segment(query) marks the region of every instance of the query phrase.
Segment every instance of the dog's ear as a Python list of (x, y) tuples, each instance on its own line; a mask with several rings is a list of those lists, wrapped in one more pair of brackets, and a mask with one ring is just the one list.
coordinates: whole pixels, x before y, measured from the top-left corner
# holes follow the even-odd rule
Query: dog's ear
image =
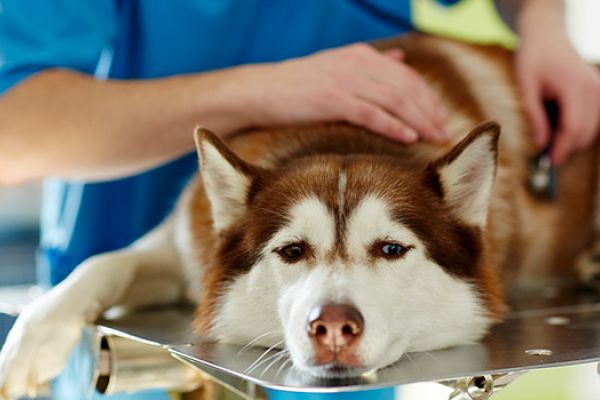
[(473, 129), (466, 137), (444, 156), (430, 164), (427, 169), (428, 183), (449, 206), (458, 218), (467, 223), (483, 228), (486, 223), (490, 197), (497, 164), (498, 141), (501, 127), (495, 122), (486, 122)]
[(246, 209), (247, 196), (253, 179), (252, 168), (232, 152), (213, 132), (197, 126), (194, 134), (200, 165), (200, 173), (203, 181), (205, 192), (210, 203), (214, 230), (219, 231), (229, 228), (237, 219), (243, 215)]

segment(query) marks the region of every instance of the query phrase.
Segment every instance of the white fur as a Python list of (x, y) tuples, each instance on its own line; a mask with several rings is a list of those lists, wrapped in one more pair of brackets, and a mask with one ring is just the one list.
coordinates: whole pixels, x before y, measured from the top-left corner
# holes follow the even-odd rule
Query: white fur
[(179, 260), (186, 289), (185, 294), (185, 299), (191, 304), (197, 303), (201, 292), (201, 284), (204, 270), (198, 263), (199, 255), (197, 250), (197, 246), (192, 235), (191, 224), (192, 219), (190, 206), (194, 185), (189, 185), (181, 195), (173, 216), (174, 220), (173, 235), (174, 245), (179, 256)]
[(201, 167), (201, 174), (204, 184), (206, 194), (210, 201), (214, 227), (217, 231), (221, 231), (227, 228), (239, 218), (244, 213), (246, 198), (249, 189), (250, 181), (247, 177), (228, 162), (214, 145), (207, 140), (201, 140), (199, 144), (199, 152)]
[(446, 200), (463, 221), (481, 227), (486, 225), (488, 210), (496, 166), (491, 142), (493, 138), (489, 135), (482, 135), (477, 138), (454, 160), (449, 165), (445, 166), (439, 171)]
[(178, 255), (173, 242), (173, 220), (169, 220), (126, 249), (91, 257), (79, 266), (66, 280), (38, 299), (21, 314), (9, 334), (0, 354), (0, 396), (12, 398), (35, 394), (38, 387), (58, 374), (65, 364), (69, 352), (79, 339), (84, 326), (93, 322), (108, 308), (119, 305), (132, 308), (142, 306), (173, 303), (181, 298), (185, 290), (183, 277)]
[(345, 202), (347, 186), (347, 170), (341, 170), (339, 175), (338, 182), (338, 218), (341, 222), (345, 209)]
[(323, 258), (326, 251), (332, 247), (335, 241), (334, 220), (333, 215), (321, 201), (313, 197), (308, 197), (292, 208), (289, 213), (289, 223), (276, 233), (262, 251), (261, 260), (255, 265), (250, 273), (234, 281), (227, 289), (214, 323), (213, 334), (222, 341), (244, 343), (264, 335), (256, 344), (270, 346), (283, 339), (283, 330), (281, 322), (276, 316), (278, 311), (278, 300), (285, 288), (296, 281), (299, 273), (309, 268), (301, 263), (292, 265), (284, 263), (273, 251), (292, 241), (305, 240), (315, 247), (317, 260)]
[[(244, 343), (259, 337), (256, 343), (268, 346), (279, 344), (284, 338), (296, 367), (313, 375), (323, 375), (326, 371), (312, 365), (313, 350), (306, 332), (306, 323), (309, 312), (318, 305), (331, 302), (352, 303), (362, 312), (365, 322), (365, 329), (357, 352), (365, 367), (352, 372), (359, 373), (385, 366), (399, 359), (405, 351), (433, 349), (472, 341), (481, 337), (491, 322), (471, 284), (453, 277), (426, 257), (424, 245), (409, 229), (391, 219), (384, 201), (373, 196), (367, 196), (349, 217), (346, 244), (349, 254), (349, 261), (327, 258), (335, 245), (335, 220), (324, 204), (313, 197), (305, 199), (290, 210), (290, 222), (276, 234), (264, 249), (261, 259), (248, 274), (236, 280), (226, 289), (214, 333), (222, 340)], [(368, 246), (376, 239), (392, 240), (415, 247), (402, 259), (394, 262), (383, 260), (373, 263), (368, 257)], [(290, 264), (283, 262), (273, 250), (287, 243), (291, 239), (303, 239), (315, 248), (315, 261)]]

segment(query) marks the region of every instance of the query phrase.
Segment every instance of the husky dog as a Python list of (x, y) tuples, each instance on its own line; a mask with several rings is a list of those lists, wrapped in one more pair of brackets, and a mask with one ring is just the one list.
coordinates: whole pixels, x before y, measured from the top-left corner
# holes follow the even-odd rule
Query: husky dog
[(451, 143), (402, 145), (348, 124), (340, 123), (248, 131), (224, 141), (203, 128), (195, 132), (201, 172), (187, 187), (175, 211), (165, 222), (130, 247), (88, 259), (64, 281), (26, 309), (15, 324), (0, 355), (0, 387), (7, 396), (23, 395), (59, 373), (82, 328), (112, 306), (136, 307), (173, 303), (184, 298), (197, 304), (196, 329), (201, 334), (220, 341), (269, 346), (279, 342), (289, 350), (295, 367), (313, 376), (353, 376), (387, 366), (406, 352), (441, 348), (479, 340), (493, 323), (501, 321), (505, 308), (503, 291), (514, 277), (539, 273), (570, 274), (576, 270), (574, 260), (581, 254), (580, 271), (590, 279), (600, 271), (587, 247), (592, 249), (594, 196), (598, 158), (596, 147), (580, 154), (561, 168), (557, 202), (539, 202), (527, 192), (528, 159), (535, 153), (511, 68), (511, 54), (501, 48), (474, 46), (428, 36), (412, 36), (388, 42), (383, 47), (399, 47), (405, 52), (407, 62), (429, 81), (451, 113), (446, 129), (454, 135)]

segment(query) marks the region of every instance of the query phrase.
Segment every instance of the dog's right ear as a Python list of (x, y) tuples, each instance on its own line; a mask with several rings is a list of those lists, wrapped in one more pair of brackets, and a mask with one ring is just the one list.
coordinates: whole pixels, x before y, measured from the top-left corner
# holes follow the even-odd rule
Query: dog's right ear
[(243, 215), (246, 209), (247, 198), (253, 178), (251, 167), (237, 156), (212, 132), (202, 127), (197, 127), (194, 134), (200, 165), (200, 173), (204, 184), (204, 188), (211, 207), (213, 226), (216, 231), (222, 231), (228, 228)]
[(483, 228), (486, 223), (489, 203), (497, 164), (498, 142), (500, 131), (499, 125), (494, 122), (486, 122), (476, 127), (459, 143), (445, 155), (429, 165), (427, 169), (427, 179), (429, 184), (446, 203), (455, 215), (465, 222)]

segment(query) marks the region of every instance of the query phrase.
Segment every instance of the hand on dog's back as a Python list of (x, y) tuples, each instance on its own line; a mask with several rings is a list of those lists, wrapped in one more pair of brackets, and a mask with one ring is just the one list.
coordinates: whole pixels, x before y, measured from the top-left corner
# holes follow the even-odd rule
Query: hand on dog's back
[[(365, 44), (356, 44), (322, 52), (306, 57), (275, 64), (266, 64), (241, 68), (242, 79), (238, 88), (237, 103), (245, 106), (248, 120), (244, 125), (255, 126), (284, 125), (344, 120), (405, 143), (411, 143), (421, 139), (433, 141), (443, 141), (450, 138), (443, 127), (446, 119), (446, 111), (437, 95), (415, 71), (404, 63), (402, 50), (392, 49), (382, 53)], [(248, 110), (260, 110), (255, 113)]]

